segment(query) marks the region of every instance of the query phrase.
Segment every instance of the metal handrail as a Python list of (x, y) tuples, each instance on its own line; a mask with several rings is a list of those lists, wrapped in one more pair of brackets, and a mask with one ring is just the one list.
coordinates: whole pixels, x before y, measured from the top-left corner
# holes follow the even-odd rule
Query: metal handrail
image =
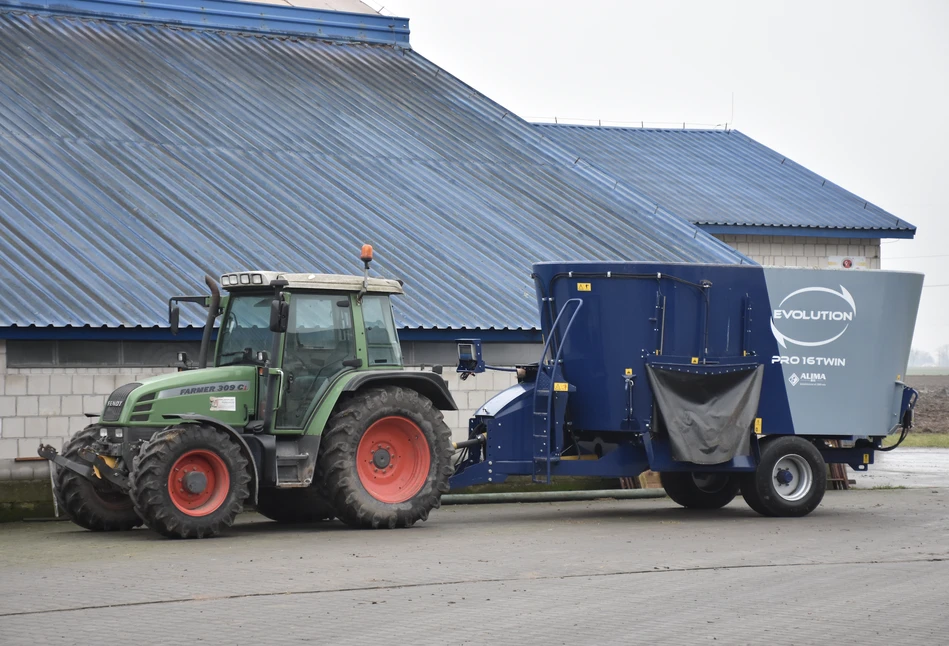
[(558, 345), (557, 352), (554, 361), (554, 366), (558, 365), (563, 348), (564, 342), (575, 319), (583, 304), (582, 298), (574, 298), (566, 301), (558, 314), (551, 327), (550, 332), (544, 346), (539, 365), (540, 368), (544, 368), (546, 359), (550, 346), (554, 339), (558, 324), (571, 303), (576, 303), (577, 306), (569, 320)]
[[(565, 302), (551, 327), (551, 332), (546, 341), (538, 368), (538, 378), (542, 373), (548, 381), (547, 386), (546, 419), (546, 431), (548, 447), (546, 462), (548, 471), (547, 476), (548, 482), (550, 477), (549, 468), (551, 456), (551, 424), (553, 417), (553, 390), (565, 340), (583, 304), (582, 298), (573, 298)], [(556, 329), (571, 303), (577, 304), (566, 325), (553, 362), (549, 376), (546, 370), (547, 366), (545, 362)], [(540, 389), (535, 386), (533, 412), (537, 413), (537, 400)]]

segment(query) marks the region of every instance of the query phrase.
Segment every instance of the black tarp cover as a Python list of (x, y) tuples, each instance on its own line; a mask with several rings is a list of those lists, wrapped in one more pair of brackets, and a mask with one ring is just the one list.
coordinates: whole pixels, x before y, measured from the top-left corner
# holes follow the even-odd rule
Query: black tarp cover
[(687, 369), (676, 369), (647, 365), (647, 372), (662, 422), (669, 436), (673, 460), (698, 464), (711, 465), (727, 462), (737, 455), (749, 455), (751, 429), (758, 410), (764, 366), (741, 366), (731, 370), (718, 366), (707, 372), (697, 366), (691, 366)]

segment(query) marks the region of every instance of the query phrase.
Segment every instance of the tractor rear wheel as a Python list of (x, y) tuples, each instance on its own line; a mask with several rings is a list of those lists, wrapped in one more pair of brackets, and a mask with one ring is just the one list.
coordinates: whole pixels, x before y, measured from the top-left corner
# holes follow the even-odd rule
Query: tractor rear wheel
[(389, 386), (361, 391), (345, 402), (329, 421), (324, 432), (318, 465), (318, 477), (338, 517), (351, 526), (363, 528), (386, 528), (407, 527), (420, 520), (426, 520), (431, 510), (439, 507), (442, 493), (448, 490), (448, 479), (452, 472), (450, 432), (440, 412), (429, 399), (411, 389)]
[(738, 492), (738, 479), (731, 473), (695, 472), (661, 472), (660, 477), (661, 483), (667, 494), (673, 501), (687, 508), (709, 510), (724, 507), (734, 499)]
[[(74, 523), (84, 528), (94, 531), (118, 531), (129, 530), (141, 525), (142, 520), (135, 511), (132, 500), (129, 496), (106, 481), (96, 483), (68, 469), (60, 468), (55, 473), (55, 494), (59, 505)], [(91, 425), (78, 432), (66, 442), (61, 453), (65, 458), (82, 462), (78, 451), (96, 442), (99, 435), (99, 426)]]
[(148, 527), (168, 537), (181, 538), (201, 538), (214, 536), (232, 524), (249, 494), (248, 484), (251, 478), (248, 461), (241, 452), (239, 445), (223, 432), (205, 426), (181, 425), (156, 433), (136, 457), (130, 479), (131, 493), (135, 508)]
[(270, 519), (282, 523), (308, 523), (329, 520), (335, 518), (335, 511), (315, 485), (309, 487), (281, 489), (273, 488), (262, 488), (258, 494), (257, 512)]

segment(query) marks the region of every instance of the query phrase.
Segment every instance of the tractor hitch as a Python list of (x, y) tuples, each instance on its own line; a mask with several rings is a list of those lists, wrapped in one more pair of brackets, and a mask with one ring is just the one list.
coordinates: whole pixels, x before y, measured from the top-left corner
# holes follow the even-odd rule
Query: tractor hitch
[(130, 487), (127, 476), (108, 464), (104, 459), (89, 448), (80, 449), (79, 454), (86, 463), (81, 463), (64, 457), (51, 445), (39, 444), (38, 455), (95, 483), (100, 483), (105, 480), (114, 485), (124, 492), (128, 492)]
[[(128, 492), (130, 488), (128, 477), (120, 471), (115, 469), (114, 465), (110, 465), (105, 458), (86, 446), (79, 450), (80, 457), (93, 465), (93, 473), (100, 478), (108, 481), (119, 488), (124, 492)], [(110, 458), (114, 464), (116, 458)]]
[(41, 443), (38, 449), (38, 455), (61, 467), (74, 472), (88, 479), (92, 480), (96, 480), (92, 465), (79, 463), (61, 456), (53, 446), (47, 445)]

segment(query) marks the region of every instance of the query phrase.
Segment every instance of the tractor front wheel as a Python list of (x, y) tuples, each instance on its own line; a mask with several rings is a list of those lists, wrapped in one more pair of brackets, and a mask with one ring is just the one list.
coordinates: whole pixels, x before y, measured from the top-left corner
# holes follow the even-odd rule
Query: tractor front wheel
[(194, 425), (181, 425), (156, 433), (136, 457), (130, 479), (131, 495), (135, 508), (148, 527), (168, 537), (181, 538), (201, 538), (214, 536), (233, 523), (249, 493), (250, 474), (248, 461), (237, 444), (226, 434), (213, 428)]
[(258, 494), (257, 512), (272, 520), (282, 523), (308, 523), (329, 520), (335, 518), (335, 511), (315, 485), (309, 487), (280, 489), (274, 488), (262, 488)]
[(662, 472), (660, 476), (661, 483), (667, 494), (673, 501), (687, 508), (708, 510), (722, 508), (734, 499), (738, 493), (739, 483), (735, 475), (727, 473), (703, 472)]
[(440, 506), (441, 494), (448, 490), (448, 479), (452, 472), (450, 432), (440, 412), (429, 399), (410, 389), (390, 386), (362, 391), (344, 403), (329, 421), (324, 432), (318, 465), (321, 484), (338, 517), (351, 526), (363, 528), (386, 528), (407, 527), (420, 520), (426, 520), (431, 510)]
[[(68, 469), (60, 468), (55, 473), (55, 494), (59, 505), (74, 523), (84, 528), (94, 531), (120, 531), (132, 529), (142, 524), (142, 520), (135, 511), (132, 500), (128, 495), (104, 480), (99, 483), (94, 482)], [(82, 461), (79, 450), (95, 443), (99, 435), (99, 426), (93, 424), (76, 433), (63, 447), (62, 456), (75, 461)]]

